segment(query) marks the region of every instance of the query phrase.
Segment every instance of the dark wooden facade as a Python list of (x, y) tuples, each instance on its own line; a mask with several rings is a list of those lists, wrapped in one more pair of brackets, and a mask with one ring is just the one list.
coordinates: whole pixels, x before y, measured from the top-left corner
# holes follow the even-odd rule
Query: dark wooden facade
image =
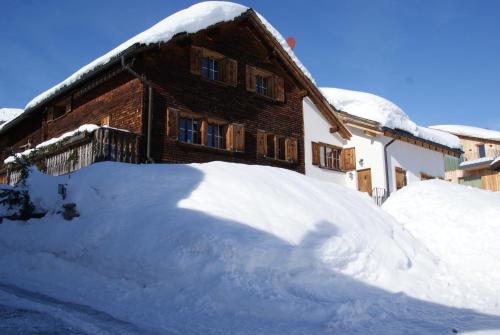
[[(151, 131), (151, 158), (156, 162), (191, 163), (217, 160), (244, 163), (269, 165), (291, 169), (304, 173), (304, 134), (302, 99), (307, 95), (319, 96), (316, 88), (296, 67), (290, 66), (290, 60), (283, 56), (284, 51), (276, 46), (276, 42), (256, 23), (254, 11), (250, 11), (233, 21), (221, 23), (196, 33), (179, 35), (166, 43), (147, 47), (124, 58), (126, 64), (143, 79), (138, 78), (125, 69), (123, 63), (118, 63), (99, 72), (63, 93), (38, 106), (23, 120), (0, 134), (0, 147), (2, 151), (2, 162), (12, 151), (19, 152), (28, 142), (32, 146), (88, 123), (103, 124), (126, 130), (138, 135), (140, 139), (139, 152), (140, 161), (146, 161), (146, 150), (149, 100), (148, 87), (153, 89)], [(236, 136), (234, 132), (241, 131), (242, 138), (226, 138), (223, 148), (208, 147), (205, 140), (198, 144), (179, 142), (178, 119), (183, 116), (195, 118), (207, 122), (216, 122), (224, 126), (224, 136)], [(206, 50), (222, 57), (220, 61), (228, 64), (223, 75), (228, 80), (210, 80), (193, 71), (193, 50)], [(273, 97), (264, 96), (249, 89), (249, 68), (272, 75), (275, 93)], [(282, 138), (286, 139), (286, 159), (277, 156), (269, 157), (258, 145), (257, 137), (259, 133), (274, 134), (276, 143)], [(331, 111), (326, 110), (328, 117), (337, 128), (348, 133)], [(242, 148), (236, 148), (235, 140)]]

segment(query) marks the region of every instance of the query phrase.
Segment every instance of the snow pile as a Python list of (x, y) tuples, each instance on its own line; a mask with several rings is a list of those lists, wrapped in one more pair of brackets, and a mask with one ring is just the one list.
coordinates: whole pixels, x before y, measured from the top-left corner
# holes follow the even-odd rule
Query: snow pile
[[(175, 35), (181, 33), (194, 33), (217, 23), (233, 20), (251, 8), (236, 3), (220, 1), (208, 1), (195, 4), (188, 8), (175, 13), (169, 16), (143, 32), (133, 37), (80, 69), (60, 83), (39, 95), (32, 100), (26, 105), (26, 109), (32, 108), (59, 91), (63, 88), (77, 81), (85, 75), (100, 66), (107, 64), (115, 57), (128, 48), (136, 44), (147, 45), (158, 43), (167, 42)], [(259, 18), (269, 31), (277, 40), (297, 65), (311, 81), (314, 81), (311, 75), (300, 61), (295, 55), (283, 37), (264, 17), (257, 13)]]
[(417, 137), (447, 146), (456, 149), (461, 149), (461, 144), (459, 138), (448, 133), (419, 126), (409, 118), (409, 116), (399, 107), (390, 101), (373, 94), (336, 88), (325, 88), (320, 88), (327, 101), (337, 109), (355, 116), (378, 122), (381, 127), (386, 127), (392, 129), (397, 129), (405, 131)]
[(494, 161), (494, 158), (492, 157), (483, 157), (477, 159), (469, 160), (461, 162), (459, 166), (462, 167), (469, 167), (479, 165), (483, 165), (488, 164), (488, 165)]
[(10, 108), (0, 108), (0, 130), (4, 125), (23, 113), (24, 109)]
[(16, 153), (16, 154), (8, 157), (4, 160), (4, 164), (9, 164), (15, 162), (16, 158), (20, 158), (28, 156), (36, 151), (49, 146), (63, 141), (78, 134), (83, 133), (91, 133), (100, 128), (101, 127), (93, 124), (85, 124), (72, 131), (67, 132), (58, 137), (50, 139), (39, 144), (34, 148), (28, 149), (20, 153)]
[[(334, 184), (327, 184), (288, 170), (217, 162), (187, 165), (130, 165), (109, 162), (96, 164), (65, 177), (51, 177), (32, 172), (29, 182), (33, 204), (49, 212), (43, 219), (20, 223), (5, 221), (0, 228), (0, 294), (4, 285), (16, 285), (51, 296), (61, 301), (83, 304), (141, 328), (141, 333), (230, 334), (405, 334), (449, 333), (452, 327), (461, 330), (500, 329), (500, 319), (456, 307), (467, 306), (468, 300), (447, 268), (418, 241), (365, 195)], [(68, 184), (68, 197), (65, 202), (75, 202), (81, 215), (70, 222), (63, 220), (58, 212), (63, 202), (57, 194), (58, 183)], [(37, 305), (36, 309), (47, 314), (51, 310)]]
[(500, 245), (498, 241), (500, 237), (500, 194), (438, 180), (431, 180), (420, 183), (412, 184), (393, 194), (383, 206), (384, 210), (393, 215), (410, 232), (430, 250), (442, 262), (459, 273), (460, 286), (450, 286), (449, 291), (457, 291), (461, 285), (466, 293), (472, 307), (479, 308), (484, 311), (498, 314), (500, 301)]
[(500, 141), (500, 131), (493, 130), (476, 127), (463, 125), (435, 125), (430, 127), (430, 128), (436, 129), (458, 135), (473, 137), (477, 138), (493, 140)]

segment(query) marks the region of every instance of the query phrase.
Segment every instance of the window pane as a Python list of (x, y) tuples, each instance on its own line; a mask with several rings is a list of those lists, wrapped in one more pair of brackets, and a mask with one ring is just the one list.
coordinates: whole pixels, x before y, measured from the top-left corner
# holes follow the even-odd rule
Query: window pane
[(325, 151), (325, 147), (321, 146), (323, 147), (320, 147), (320, 166), (324, 167), (325, 165), (326, 167)]
[(268, 94), (268, 78), (262, 77), (264, 76), (257, 75), (256, 78), (256, 92), (259, 94), (267, 96)]
[(266, 156), (274, 158), (275, 156), (275, 150), (274, 135), (267, 135), (267, 152)]
[(179, 118), (179, 140), (183, 142), (187, 141), (186, 140), (186, 120), (183, 118)]
[(486, 156), (484, 143), (483, 145), (479, 145), (478, 148), (479, 146), (479, 158), (482, 158)]
[(285, 138), (279, 138), (278, 141), (278, 148), (277, 158), (281, 160), (285, 160), (285, 145), (286, 141)]

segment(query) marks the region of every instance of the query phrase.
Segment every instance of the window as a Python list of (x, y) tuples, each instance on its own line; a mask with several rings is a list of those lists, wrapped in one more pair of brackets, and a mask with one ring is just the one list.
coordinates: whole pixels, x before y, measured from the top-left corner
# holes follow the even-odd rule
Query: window
[(483, 144), (479, 145), (478, 146), (479, 158), (482, 158), (486, 156), (485, 147), (485, 145)]
[(225, 143), (223, 133), (223, 126), (218, 124), (210, 124), (209, 122), (207, 132), (207, 145), (211, 147), (219, 148), (223, 148), (225, 147)]
[(325, 168), (339, 170), (341, 169), (340, 164), (340, 154), (341, 150), (342, 149), (329, 146), (321, 146), (320, 149), (320, 166)]
[(200, 137), (200, 121), (196, 119), (186, 118), (179, 118), (179, 140), (182, 142), (197, 144), (201, 144)]
[(321, 143), (312, 142), (312, 164), (323, 168), (342, 171), (350, 171), (356, 169), (356, 161), (355, 148), (342, 148), (327, 144)]
[(68, 98), (66, 99), (61, 101), (48, 108), (47, 115), (47, 120), (49, 121), (54, 120), (58, 118), (63, 116), (66, 112), (67, 113), (71, 112), (72, 108), (71, 104), (71, 100), (72, 99)]
[(269, 96), (268, 84), (269, 78), (264, 77), (260, 75), (256, 75), (256, 92), (261, 95), (268, 96)]
[(257, 142), (257, 155), (279, 160), (291, 162), (297, 162), (298, 158), (298, 141), (295, 139), (282, 136), (277, 136), (271, 133), (266, 132), (258, 129), (256, 138)]
[(237, 71), (238, 73), (237, 61), (217, 52), (205, 48), (194, 46), (192, 46), (190, 53), (190, 71), (192, 74), (200, 76), (213, 82), (221, 83), (233, 86), (237, 86)]
[(285, 95), (284, 80), (280, 77), (270, 72), (263, 69), (248, 65), (246, 67), (246, 87), (247, 91), (254, 92), (260, 96), (264, 96), (280, 102), (285, 102)]
[(207, 57), (203, 57), (202, 60), (201, 73), (203, 77), (212, 80), (219, 80), (219, 63), (217, 60)]

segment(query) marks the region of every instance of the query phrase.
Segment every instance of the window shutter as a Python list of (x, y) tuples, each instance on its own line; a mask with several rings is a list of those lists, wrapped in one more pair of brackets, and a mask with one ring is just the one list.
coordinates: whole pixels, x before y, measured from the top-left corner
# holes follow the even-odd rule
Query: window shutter
[(100, 120), (100, 126), (110, 126), (110, 117), (109, 115), (104, 117)]
[(244, 152), (245, 150), (245, 133), (244, 126), (241, 124), (233, 124), (233, 150), (240, 152)]
[(197, 47), (195, 46), (191, 46), (190, 59), (190, 67), (191, 73), (197, 75), (201, 75), (201, 59), (203, 56), (203, 48)]
[(248, 65), (246, 65), (246, 89), (251, 92), (255, 92), (256, 90), (255, 73), (255, 69), (252, 67)]
[(280, 102), (284, 102), (285, 101), (285, 97), (284, 82), (283, 78), (282, 78), (278, 76), (273, 76), (273, 81), (274, 81), (273, 85), (274, 93), (274, 99)]
[(179, 114), (178, 110), (171, 108), (167, 108), (167, 135), (168, 137), (177, 139), (178, 137)]
[(207, 119), (202, 119), (201, 122), (200, 134), (201, 138), (200, 144), (204, 145), (208, 145), (207, 144), (208, 123)]
[(298, 150), (297, 139), (287, 138), (285, 143), (286, 151), (285, 159), (288, 161), (296, 162), (298, 159), (298, 153), (297, 155)]
[(266, 148), (266, 134), (264, 131), (258, 130), (257, 131), (257, 155), (264, 156), (265, 156), (267, 151)]
[(232, 124), (230, 124), (227, 126), (226, 133), (226, 149), (228, 150), (232, 150), (233, 146), (233, 129)]
[(355, 148), (343, 148), (341, 152), (341, 165), (342, 163), (341, 169), (347, 171), (355, 170), (356, 168)]
[(228, 84), (233, 86), (237, 86), (237, 61), (233, 59), (229, 58), (225, 58), (223, 62), (223, 66), (224, 70), (223, 69), (224, 77), (224, 81)]
[(320, 165), (320, 147), (319, 143), (312, 142), (312, 164), (315, 165)]

